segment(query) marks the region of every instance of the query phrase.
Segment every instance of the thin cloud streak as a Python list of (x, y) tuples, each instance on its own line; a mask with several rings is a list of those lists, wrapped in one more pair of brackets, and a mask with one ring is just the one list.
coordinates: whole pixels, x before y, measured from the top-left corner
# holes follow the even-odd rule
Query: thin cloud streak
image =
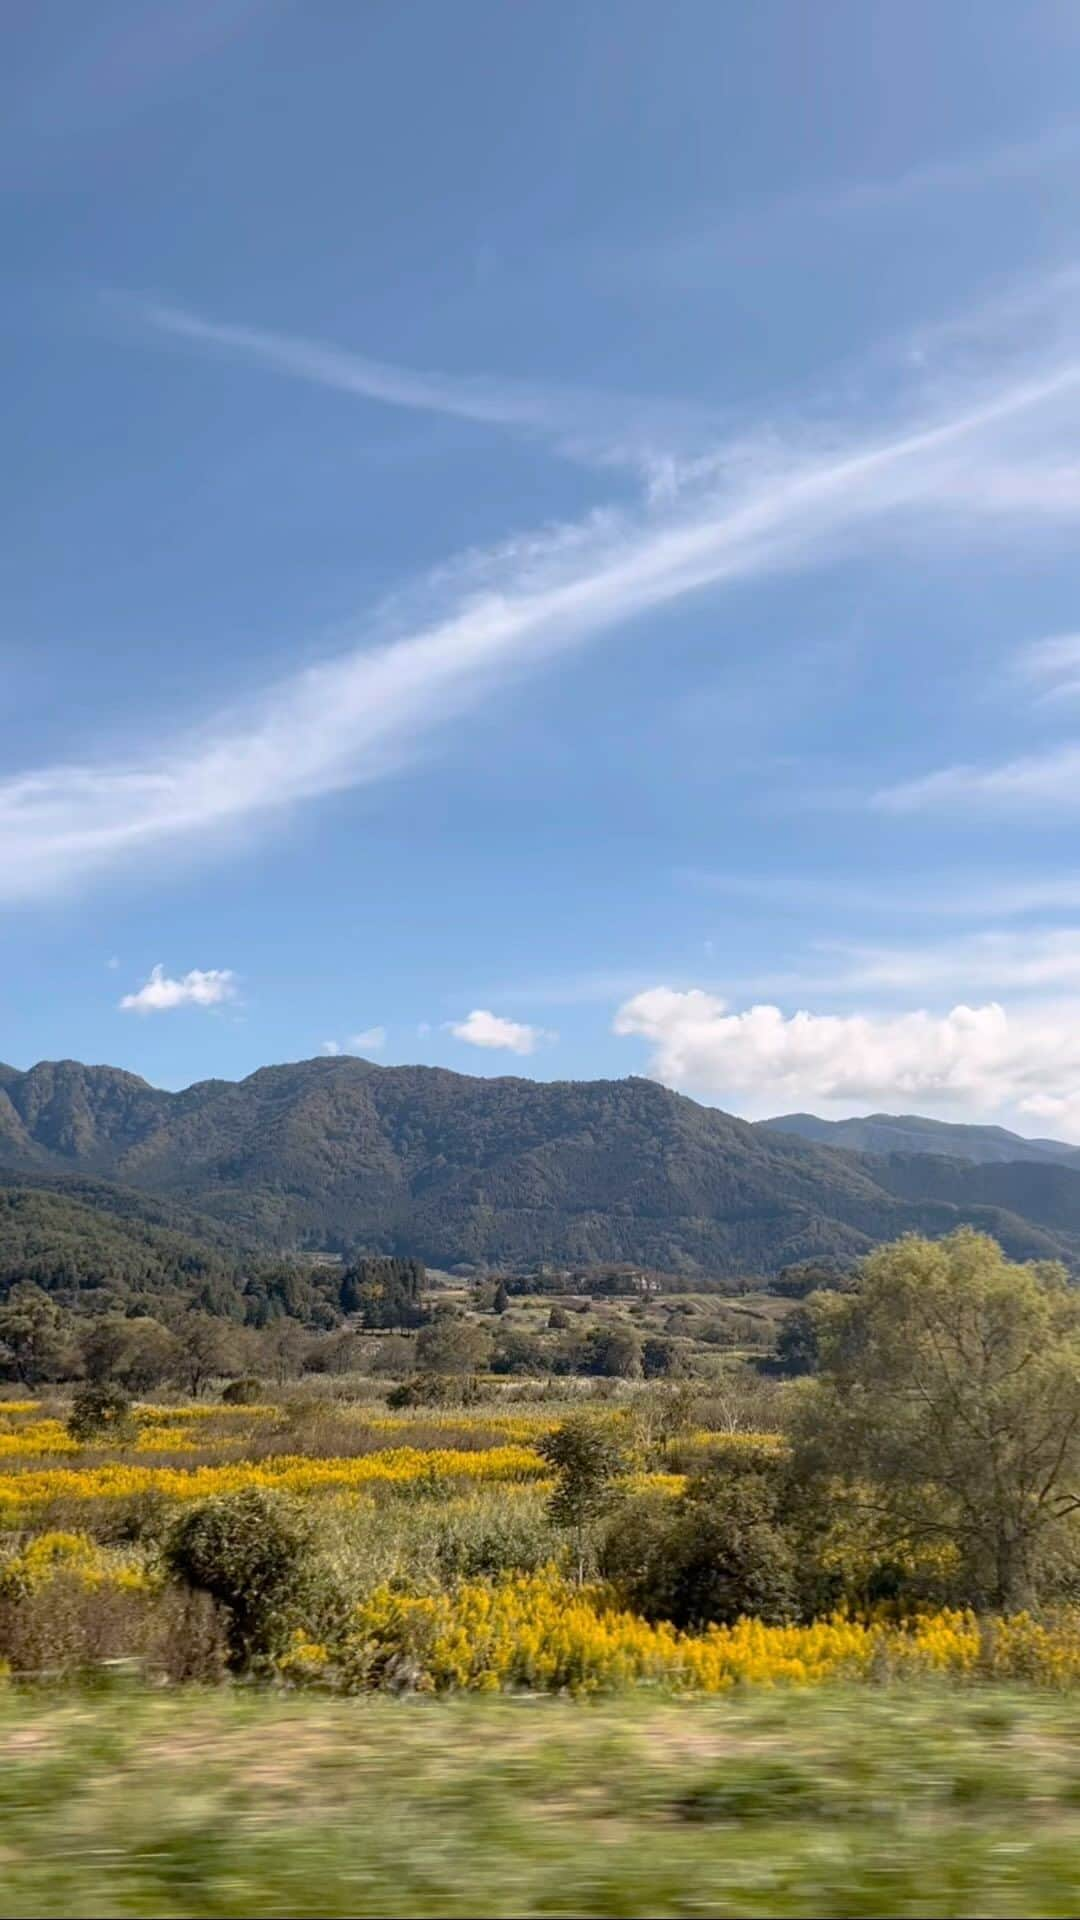
[(673, 403), (486, 375), (456, 375), (406, 368), (323, 342), (253, 327), (222, 323), (173, 305), (149, 302), (137, 305), (137, 315), (151, 330), (207, 352), (224, 353), (250, 365), (390, 407), (434, 413), (502, 428), (516, 429), (543, 438), (571, 459), (602, 466), (629, 466), (642, 473), (650, 485), (662, 490), (679, 468), (672, 451), (673, 441), (685, 450), (703, 444), (709, 426), (703, 412)]
[(903, 814), (942, 810), (989, 815), (1043, 814), (1073, 818), (1080, 809), (1080, 742), (1070, 741), (1040, 753), (1023, 756), (988, 767), (959, 764), (877, 791), (871, 803), (881, 811)]
[(730, 271), (730, 248), (748, 239), (756, 249), (795, 225), (901, 213), (930, 197), (978, 193), (995, 186), (1040, 181), (1058, 172), (1064, 179), (1080, 155), (1080, 125), (1064, 123), (1047, 127), (1026, 138), (948, 156), (889, 176), (816, 183), (790, 193), (762, 197), (705, 225), (666, 236), (636, 252), (633, 260), (639, 272), (642, 266), (688, 288), (711, 282), (722, 264)]
[(758, 467), (738, 463), (728, 483), (631, 514), (601, 516), (577, 527), (509, 545), (491, 565), (474, 570), (483, 587), (470, 593), (451, 572), (437, 585), (444, 609), (412, 628), (387, 632), (387, 619), (375, 620), (368, 643), (281, 681), (256, 696), (243, 712), (214, 716), (203, 730), (172, 741), (157, 757), (113, 765), (59, 764), (16, 774), (0, 783), (0, 898), (15, 900), (48, 893), (129, 857), (181, 843), (206, 849), (227, 830), (317, 796), (370, 783), (398, 770), (429, 736), (520, 673), (627, 621), (726, 582), (814, 566), (834, 557), (853, 536), (895, 520), (909, 533), (914, 514), (931, 534), (940, 526), (942, 498), (955, 510), (969, 482), (972, 520), (985, 513), (978, 477), (989, 447), (1003, 459), (1003, 429), (1052, 409), (1052, 425), (1068, 432), (1063, 401), (1080, 390), (1080, 362), (1069, 362), (1040, 375), (998, 387), (973, 405), (883, 439), (819, 455), (774, 453)]

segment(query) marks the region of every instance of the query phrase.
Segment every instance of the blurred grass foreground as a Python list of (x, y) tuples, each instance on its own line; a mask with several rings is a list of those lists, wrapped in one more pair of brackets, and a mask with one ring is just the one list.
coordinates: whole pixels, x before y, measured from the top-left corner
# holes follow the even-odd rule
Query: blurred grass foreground
[(1080, 1906), (1080, 1750), (1072, 1697), (1005, 1687), (902, 1687), (740, 1693), (679, 1703), (637, 1696), (584, 1704), (559, 1698), (339, 1699), (243, 1692), (110, 1690), (6, 1699), (0, 1706), (3, 1912), (15, 1916), (447, 1915), (1068, 1916)]

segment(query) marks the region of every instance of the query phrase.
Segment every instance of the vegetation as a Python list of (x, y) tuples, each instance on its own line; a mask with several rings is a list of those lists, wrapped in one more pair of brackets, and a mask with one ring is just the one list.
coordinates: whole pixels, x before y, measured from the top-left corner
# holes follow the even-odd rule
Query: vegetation
[(4, 1753), (5, 1907), (16, 1915), (215, 1920), (220, 1916), (515, 1916), (520, 1914), (761, 1916), (878, 1915), (1066, 1916), (1075, 1910), (1076, 1743), (1072, 1703), (1011, 1687), (948, 1694), (912, 1686), (871, 1692), (741, 1693), (717, 1703), (609, 1702), (584, 1713), (572, 1702), (549, 1701), (529, 1713), (472, 1697), (413, 1712), (385, 1700), (357, 1715), (347, 1702), (242, 1694), (10, 1699), (0, 1709)]
[[(1080, 1302), (1056, 1265), (1015, 1266), (993, 1242), (966, 1229), (940, 1242), (907, 1237), (847, 1271), (803, 1267), (782, 1296), (607, 1290), (592, 1299), (566, 1294), (554, 1328), (550, 1298), (471, 1284), (415, 1289), (421, 1326), (319, 1329), (288, 1315), (256, 1329), (190, 1305), (176, 1323), (173, 1385), (153, 1401), (130, 1392), (147, 1316), (65, 1309), (42, 1288), (15, 1287), (6, 1302), (11, 1391), (0, 1405), (0, 1711), (12, 1726), (47, 1726), (45, 1741), (76, 1740), (78, 1704), (61, 1724), (24, 1689), (94, 1680), (132, 1688), (120, 1768), (139, 1763), (138, 1726), (240, 1728), (263, 1755), (218, 1808), (203, 1772), (198, 1815), (185, 1822), (180, 1787), (166, 1810), (147, 1788), (114, 1855), (101, 1782), (94, 1814), (102, 1881), (35, 1877), (36, 1826), (5, 1835), (5, 1886), (14, 1912), (67, 1911), (286, 1912), (439, 1911), (460, 1816), (467, 1910), (512, 1913), (520, 1887), (572, 1911), (863, 1912), (1066, 1911), (1071, 1748), (1039, 1753), (1040, 1728), (1065, 1726), (1057, 1696), (1080, 1693)], [(352, 1724), (351, 1761), (309, 1789), (278, 1729), (339, 1727), (326, 1696), (522, 1694), (596, 1774), (589, 1727), (610, 1729), (604, 1783), (638, 1737), (651, 1760), (619, 1775), (617, 1808), (629, 1831), (583, 1904), (580, 1849), (600, 1840), (557, 1756), (549, 1799), (493, 1787), (479, 1755), (456, 1756), (457, 1808), (475, 1775), (476, 1806), (442, 1822), (437, 1870), (386, 1895), (379, 1787), (353, 1812), (359, 1741), (390, 1738), (385, 1700)], [(442, 1726), (498, 1731), (501, 1720), (459, 1719), (470, 1703), (431, 1699), (416, 1789), (429, 1831)], [(1023, 1877), (981, 1843), (993, 1806), (1032, 1799)], [(70, 1393), (24, 1384), (70, 1341), (83, 1374)], [(289, 1775), (291, 1854), (270, 1821), (276, 1766)], [(652, 1867), (621, 1877), (651, 1819), (665, 1839)], [(504, 1875), (472, 1867), (496, 1808)], [(373, 1257), (357, 1286), (374, 1283), (410, 1293), (410, 1277)], [(302, 1890), (291, 1876), (311, 1790), (311, 1871)], [(216, 1687), (218, 1700), (151, 1701), (138, 1688)], [(957, 1773), (958, 1732), (977, 1717), (986, 1736)], [(727, 1695), (722, 1753), (706, 1716), (716, 1694)], [(694, 1880), (700, 1831), (713, 1836), (710, 1877)], [(991, 1787), (977, 1768), (1012, 1727)], [(550, 1842), (567, 1878), (537, 1879)], [(394, 1824), (399, 1869), (401, 1821), (415, 1801), (398, 1795)], [(543, 1376), (515, 1364), (541, 1353), (551, 1361)], [(249, 1709), (229, 1695), (236, 1678), (255, 1696)], [(1055, 1832), (1044, 1859), (1036, 1844), (1039, 1821)], [(563, 1719), (587, 1695), (599, 1714)]]
[(906, 1544), (943, 1538), (958, 1555), (958, 1576), (968, 1597), (1011, 1611), (1031, 1605), (1074, 1550), (1069, 1523), (1080, 1508), (1080, 1299), (1057, 1266), (1015, 1266), (991, 1240), (964, 1231), (941, 1243), (908, 1240), (878, 1251), (863, 1264), (858, 1290), (849, 1296), (815, 1295), (820, 1368), (797, 1425), (800, 1470), (834, 1482), (838, 1494), (878, 1532)]
[(212, 1498), (182, 1513), (170, 1530), (163, 1549), (166, 1570), (190, 1588), (205, 1593), (225, 1611), (229, 1665), (238, 1672), (266, 1664), (283, 1651), (299, 1620), (303, 1599), (310, 1596), (313, 1553), (312, 1522), (292, 1499), (254, 1485), (233, 1493)]
[[(228, 1255), (239, 1246), (409, 1256), (443, 1267), (526, 1270), (543, 1264), (629, 1263), (682, 1276), (740, 1277), (826, 1257), (849, 1263), (876, 1243), (909, 1230), (942, 1235), (964, 1221), (995, 1234), (1011, 1258), (1080, 1257), (1080, 1168), (1021, 1164), (969, 1169), (923, 1152), (900, 1173), (881, 1157), (836, 1152), (787, 1132), (752, 1126), (645, 1081), (536, 1083), (515, 1078), (475, 1079), (428, 1067), (384, 1067), (338, 1057), (264, 1069), (237, 1085), (214, 1080), (174, 1095), (110, 1068), (43, 1062), (26, 1074), (4, 1069), (0, 1162), (28, 1176), (93, 1174), (99, 1201), (84, 1192), (79, 1205), (97, 1208), (105, 1181), (115, 1179), (186, 1219), (198, 1260), (209, 1259), (207, 1236), (190, 1217), (193, 1209), (229, 1231)], [(111, 1272), (127, 1261), (131, 1289), (159, 1284), (139, 1271), (150, 1266), (170, 1287), (182, 1251), (152, 1238), (176, 1229), (133, 1220), (131, 1197), (110, 1203), (111, 1232), (125, 1215), (130, 1247), (109, 1260)], [(100, 1230), (84, 1219), (64, 1235), (75, 1281)], [(281, 1290), (268, 1281), (263, 1295), (245, 1288), (254, 1325), (280, 1311)], [(19, 1256), (18, 1276), (53, 1283)]]

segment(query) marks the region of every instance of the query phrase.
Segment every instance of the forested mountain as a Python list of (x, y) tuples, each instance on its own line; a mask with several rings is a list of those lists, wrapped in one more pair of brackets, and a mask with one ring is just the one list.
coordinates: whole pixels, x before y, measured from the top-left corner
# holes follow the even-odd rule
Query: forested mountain
[[(643, 1080), (539, 1083), (516, 1077), (485, 1080), (427, 1067), (382, 1067), (351, 1057), (265, 1068), (239, 1083), (208, 1081), (171, 1094), (114, 1068), (45, 1062), (25, 1073), (0, 1067), (0, 1164), (37, 1178), (66, 1174), (92, 1183), (115, 1182), (166, 1203), (174, 1220), (210, 1217), (229, 1240), (273, 1248), (383, 1251), (419, 1257), (438, 1267), (465, 1262), (492, 1265), (629, 1260), (672, 1271), (732, 1274), (771, 1270), (825, 1254), (849, 1260), (871, 1244), (909, 1229), (941, 1233), (967, 1219), (995, 1233), (1014, 1257), (1080, 1253), (1080, 1171), (1043, 1185), (1018, 1178), (1041, 1169), (986, 1169), (999, 1178), (951, 1182), (937, 1160), (904, 1166), (811, 1144), (789, 1132), (754, 1126)], [(106, 1212), (135, 1204), (104, 1198)]]
[(1030, 1139), (998, 1126), (952, 1123), (915, 1115), (874, 1114), (832, 1122), (807, 1113), (793, 1113), (758, 1123), (771, 1131), (784, 1131), (823, 1145), (878, 1155), (895, 1153), (944, 1156), (982, 1163), (1029, 1162), (1060, 1164), (1080, 1169), (1080, 1147), (1050, 1139)]
[(0, 1301), (19, 1283), (29, 1282), (68, 1304), (95, 1311), (177, 1313), (194, 1306), (260, 1327), (284, 1313), (329, 1324), (336, 1314), (338, 1284), (336, 1270), (312, 1269), (311, 1263), (239, 1247), (227, 1228), (142, 1194), (97, 1180), (0, 1172)]

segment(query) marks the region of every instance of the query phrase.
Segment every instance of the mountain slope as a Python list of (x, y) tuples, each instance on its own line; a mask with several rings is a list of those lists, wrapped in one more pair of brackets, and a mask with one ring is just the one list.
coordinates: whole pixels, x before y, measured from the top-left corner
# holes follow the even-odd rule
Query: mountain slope
[(794, 1134), (817, 1144), (877, 1155), (899, 1153), (956, 1157), (980, 1163), (1029, 1162), (1060, 1164), (1080, 1169), (1080, 1148), (1049, 1139), (1028, 1139), (1001, 1127), (951, 1123), (916, 1115), (875, 1114), (831, 1122), (808, 1113), (794, 1113), (757, 1123), (767, 1130)]
[(364, 1248), (420, 1255), (432, 1265), (631, 1260), (673, 1270), (722, 1274), (768, 1271), (815, 1256), (854, 1257), (873, 1242), (909, 1230), (941, 1232), (967, 1218), (996, 1232), (1015, 1257), (1080, 1253), (1080, 1174), (1074, 1207), (1066, 1190), (1052, 1199), (1054, 1224), (1020, 1216), (991, 1192), (946, 1192), (935, 1174), (925, 1195), (870, 1159), (817, 1146), (789, 1133), (751, 1125), (644, 1080), (539, 1083), (520, 1078), (480, 1079), (426, 1067), (385, 1067), (340, 1057), (265, 1068), (239, 1083), (209, 1081), (169, 1094), (115, 1069), (62, 1062), (0, 1072), (0, 1163), (37, 1175), (62, 1172), (122, 1183), (224, 1223), (230, 1234), (276, 1247)]

